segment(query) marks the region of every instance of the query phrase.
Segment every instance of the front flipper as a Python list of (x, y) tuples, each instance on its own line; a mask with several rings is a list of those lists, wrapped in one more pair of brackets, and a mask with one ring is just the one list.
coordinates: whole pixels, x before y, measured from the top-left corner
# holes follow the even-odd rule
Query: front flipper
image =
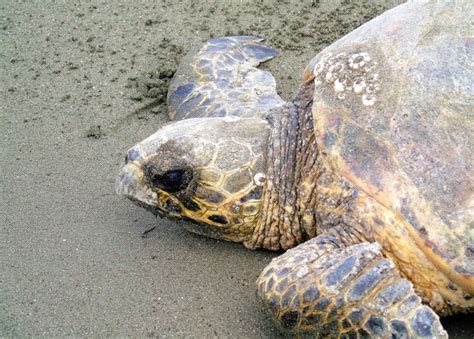
[(254, 36), (237, 36), (230, 37), (210, 39), (201, 47), (189, 53), (182, 61), (170, 85), (168, 93), (168, 107), (170, 119), (180, 120), (185, 118), (204, 117), (236, 116), (245, 117), (260, 117), (271, 109), (284, 103), (277, 93), (275, 80), (270, 73), (256, 68), (259, 64), (276, 56), (276, 51), (261, 44), (264, 39)]
[(257, 281), (259, 297), (284, 329), (289, 330), (293, 333), (335, 338), (382, 337), (397, 338), (427, 337), (446, 338), (447, 334), (442, 327), (438, 317), (428, 306), (421, 304), (421, 299), (414, 293), (412, 285), (408, 280), (401, 278), (393, 263), (382, 256), (379, 245), (375, 243), (361, 243), (345, 247), (339, 240), (331, 236), (321, 235), (288, 251), (271, 262), (264, 270)]

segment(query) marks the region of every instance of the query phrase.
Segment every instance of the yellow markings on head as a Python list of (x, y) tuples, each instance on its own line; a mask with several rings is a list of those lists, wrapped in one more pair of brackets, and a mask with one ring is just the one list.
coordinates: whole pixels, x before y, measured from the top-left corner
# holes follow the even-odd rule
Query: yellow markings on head
[[(262, 189), (252, 180), (255, 173), (262, 171), (261, 157), (255, 155), (250, 146), (246, 146), (236, 142), (232, 142), (228, 150), (236, 157), (227, 162), (214, 155), (208, 164), (193, 169), (195, 179), (183, 192), (173, 193), (157, 190), (159, 196), (158, 203), (165, 211), (170, 206), (179, 206), (179, 211), (172, 213), (173, 217), (189, 219), (214, 228), (216, 232), (223, 232), (218, 236), (224, 239), (234, 241), (242, 241), (251, 236), (257, 222), (260, 208)], [(222, 152), (229, 143), (223, 143), (217, 153)], [(232, 164), (238, 164), (238, 159), (244, 160), (244, 164), (240, 163), (232, 168)], [(219, 156), (224, 157), (225, 153)]]

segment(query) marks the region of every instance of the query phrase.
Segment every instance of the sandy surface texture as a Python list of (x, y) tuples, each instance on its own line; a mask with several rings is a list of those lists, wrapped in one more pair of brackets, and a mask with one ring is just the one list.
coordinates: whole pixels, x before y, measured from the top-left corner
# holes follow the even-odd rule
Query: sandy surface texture
[[(305, 64), (326, 45), (398, 2), (282, 1), (275, 5), (267, 1), (207, 1), (200, 4), (189, 1), (142, 1), (91, 1), (2, 1), (0, 5), (0, 155), (0, 224), (0, 336), (87, 336), (254, 337), (274, 337), (282, 335), (260, 309), (255, 297), (254, 281), (262, 269), (275, 254), (263, 251), (252, 252), (239, 245), (207, 239), (188, 233), (176, 224), (158, 218), (114, 194), (114, 180), (127, 149), (156, 130), (167, 121), (164, 99), (168, 82), (184, 52), (211, 37), (242, 34), (260, 35), (282, 53), (264, 66), (274, 73), (282, 96), (287, 100), (296, 89)], [(446, 326), (452, 337), (474, 336), (474, 328), (466, 316), (450, 319)], [(145, 230), (158, 225), (156, 230), (142, 237)]]

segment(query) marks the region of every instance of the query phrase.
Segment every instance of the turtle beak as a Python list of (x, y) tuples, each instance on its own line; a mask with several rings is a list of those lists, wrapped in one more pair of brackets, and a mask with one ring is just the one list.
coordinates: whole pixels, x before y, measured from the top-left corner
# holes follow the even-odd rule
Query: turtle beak
[(139, 165), (134, 162), (136, 161), (128, 161), (122, 168), (116, 180), (115, 187), (118, 194), (126, 197), (131, 200), (136, 204), (152, 212), (156, 215), (163, 217), (164, 213), (157, 205), (157, 193), (148, 188), (144, 180), (143, 172)]

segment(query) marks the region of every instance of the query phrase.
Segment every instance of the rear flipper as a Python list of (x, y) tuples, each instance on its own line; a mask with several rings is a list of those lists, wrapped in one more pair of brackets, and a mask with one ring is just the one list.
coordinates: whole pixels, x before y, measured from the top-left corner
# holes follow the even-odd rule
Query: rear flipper
[(229, 116), (252, 117), (260, 117), (271, 109), (281, 105), (285, 102), (277, 95), (275, 81), (271, 73), (255, 68), (259, 64), (276, 56), (276, 51), (261, 44), (264, 39), (254, 36), (237, 36), (211, 39), (202, 46), (189, 53), (182, 61), (170, 85), (168, 93), (168, 108), (170, 118), (176, 120), (188, 118)]
[(307, 334), (322, 337), (350, 338), (367, 337), (409, 338), (416, 337), (426, 337), (447, 338), (447, 334), (442, 327), (438, 317), (428, 306), (421, 304), (421, 299), (414, 293), (412, 285), (408, 280), (401, 278), (393, 263), (382, 256), (379, 245), (375, 243), (361, 243), (346, 247), (337, 239), (331, 236), (321, 235), (288, 251), (271, 262), (264, 270), (258, 279), (258, 296), (283, 328), (297, 334)]

